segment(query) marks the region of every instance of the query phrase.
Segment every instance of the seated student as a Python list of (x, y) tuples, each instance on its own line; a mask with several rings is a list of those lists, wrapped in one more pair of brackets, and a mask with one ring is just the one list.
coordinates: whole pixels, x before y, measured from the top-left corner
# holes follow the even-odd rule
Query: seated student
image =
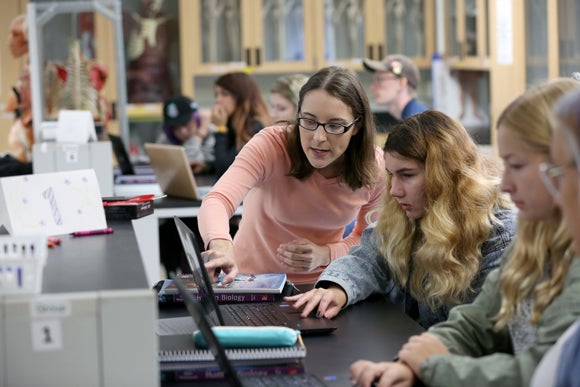
[[(300, 91), (297, 123), (266, 128), (257, 133), (242, 149), (231, 166), (203, 200), (198, 217), (201, 234), (208, 249), (204, 254), (208, 270), (220, 267), (228, 274), (225, 279), (226, 283), (232, 280), (238, 271), (249, 273), (286, 272), (290, 280), (297, 284), (313, 283), (323, 268), (336, 258), (345, 254), (350, 247), (359, 243), (361, 234), (367, 224), (367, 214), (380, 204), (385, 188), (385, 179), (382, 152), (374, 143), (375, 126), (365, 91), (355, 72), (342, 67), (328, 67), (320, 70), (310, 78)], [(228, 220), (243, 199), (243, 212), (240, 227), (233, 241), (228, 232)], [(352, 234), (346, 239), (342, 238), (344, 228), (358, 213), (357, 224)]]
[(580, 83), (568, 79), (549, 82), (530, 89), (511, 103), (498, 118), (498, 145), (505, 169), (501, 188), (510, 194), (513, 201), (519, 209), (517, 235), (504, 255), (501, 267), (489, 274), (480, 293), (472, 304), (457, 306), (450, 311), (448, 320), (435, 325), (422, 335), (411, 337), (398, 353), (400, 361), (375, 363), (361, 359), (350, 366), (351, 380), (359, 386), (368, 387), (375, 381), (378, 386), (410, 386), (418, 379), (426, 386), (484, 386), (497, 387), (528, 386), (534, 370), (541, 357), (563, 332), (580, 314), (580, 260), (573, 260), (570, 238), (565, 228), (561, 214), (541, 180), (538, 168), (540, 164), (547, 161), (551, 138), (550, 111), (555, 101), (569, 90), (580, 87)]
[(211, 122), (216, 131), (215, 158), (215, 173), (219, 178), (233, 162), (235, 157), (242, 148), (255, 134), (268, 125), (270, 119), (268, 109), (256, 80), (249, 74), (242, 72), (230, 72), (218, 77), (214, 83), (215, 103), (211, 110)]
[[(562, 98), (556, 105), (554, 109), (555, 126), (550, 153), (550, 162), (540, 169), (546, 184), (562, 211), (565, 223), (572, 237), (573, 242), (572, 246), (577, 260), (580, 255), (580, 192), (580, 180), (579, 176), (580, 164), (580, 90), (574, 90)], [(578, 386), (580, 382), (580, 327), (580, 318), (560, 337), (556, 344), (547, 352), (538, 366), (532, 379), (531, 387), (565, 387)]]
[(186, 153), (194, 174), (207, 173), (211, 172), (213, 163), (215, 159), (214, 153), (215, 141), (214, 135), (209, 130), (209, 122), (203, 122), (202, 117), (195, 102), (186, 96), (178, 96), (165, 101), (163, 109), (163, 131), (156, 142), (164, 144), (182, 145), (185, 149)]
[(306, 316), (317, 307), (317, 316), (329, 318), (336, 316), (342, 308), (362, 300), (374, 293), (383, 293), (406, 313), (425, 327), (446, 319), (451, 306), (472, 301), (478, 293), (487, 274), (499, 265), (501, 255), (515, 233), (516, 215), (507, 198), (502, 195), (499, 188), (499, 171), (493, 173), (490, 160), (485, 159), (463, 126), (443, 113), (432, 110), (409, 117), (393, 126), (384, 147), (389, 193), (385, 198), (378, 222), (365, 230), (361, 243), (350, 250), (349, 254), (331, 263), (319, 277), (314, 289), (306, 293), (285, 299), (295, 301), (294, 308), (304, 307), (302, 314)]
[(301, 74), (293, 74), (280, 77), (274, 82), (270, 89), (270, 115), (271, 119), (274, 124), (293, 122), (296, 120), (296, 115), (298, 111), (298, 100), (301, 87), (305, 84), (308, 79), (308, 76)]
[[(215, 140), (214, 135), (209, 130), (209, 112), (205, 123), (196, 103), (188, 97), (180, 95), (166, 100), (163, 107), (163, 130), (156, 142), (164, 144), (182, 145), (184, 148), (194, 174), (211, 174), (213, 170)], [(173, 220), (164, 220), (160, 222), (159, 231), (160, 259), (165, 268), (167, 273), (179, 270), (184, 273), (189, 273), (190, 269), (187, 263), (175, 225)], [(196, 217), (183, 218), (184, 222), (198, 235)]]

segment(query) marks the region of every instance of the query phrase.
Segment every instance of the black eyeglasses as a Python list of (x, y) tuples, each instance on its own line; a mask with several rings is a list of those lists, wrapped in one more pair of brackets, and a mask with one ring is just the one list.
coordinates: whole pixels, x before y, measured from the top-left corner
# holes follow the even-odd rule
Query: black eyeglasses
[(298, 117), (297, 120), (299, 126), (307, 130), (312, 131), (316, 131), (319, 126), (322, 126), (325, 132), (329, 134), (337, 135), (342, 134), (346, 132), (355, 124), (359, 121), (361, 117), (358, 117), (351, 122), (351, 123), (346, 125), (338, 123), (322, 123), (310, 118)]

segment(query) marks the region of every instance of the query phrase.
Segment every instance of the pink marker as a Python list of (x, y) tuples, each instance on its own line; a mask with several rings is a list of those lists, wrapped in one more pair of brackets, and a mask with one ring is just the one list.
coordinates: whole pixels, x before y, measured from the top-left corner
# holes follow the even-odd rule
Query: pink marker
[(74, 237), (89, 236), (93, 235), (110, 234), (114, 232), (114, 230), (113, 229), (109, 227), (109, 228), (93, 230), (82, 231), (72, 232), (70, 235)]

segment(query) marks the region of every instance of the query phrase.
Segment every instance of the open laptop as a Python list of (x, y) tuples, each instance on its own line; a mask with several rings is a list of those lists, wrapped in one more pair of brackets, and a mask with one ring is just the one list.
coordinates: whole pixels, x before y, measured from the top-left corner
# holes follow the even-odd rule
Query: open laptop
[(149, 184), (157, 181), (152, 169), (148, 166), (133, 166), (130, 157), (120, 136), (108, 134), (109, 139), (111, 142), (113, 152), (117, 161), (120, 174), (116, 174), (115, 179), (115, 184)]
[(237, 375), (233, 366), (227, 356), (223, 347), (215, 335), (206, 316), (204, 308), (190, 293), (180, 278), (171, 273), (170, 276), (176, 285), (180, 293), (189, 312), (192, 316), (198, 328), (204, 337), (219, 367), (224, 373), (225, 378), (228, 384), (233, 387), (244, 386), (309, 386), (314, 387), (326, 385), (319, 378), (312, 374), (295, 374), (271, 375), (256, 377), (247, 377), (241, 378)]
[(144, 147), (147, 153), (157, 181), (163, 193), (169, 196), (196, 200), (200, 200), (200, 197), (197, 185), (183, 146), (151, 143), (145, 143)]
[(281, 302), (228, 304), (218, 305), (213, 290), (210, 279), (205, 267), (194, 233), (175, 215), (174, 220), (192, 273), (192, 277), (196, 284), (201, 301), (209, 319), (216, 325), (251, 326), (284, 326), (299, 330), (304, 335), (327, 334), (335, 330), (336, 326), (331, 320), (313, 317), (302, 318), (299, 311), (294, 309), (290, 304)]

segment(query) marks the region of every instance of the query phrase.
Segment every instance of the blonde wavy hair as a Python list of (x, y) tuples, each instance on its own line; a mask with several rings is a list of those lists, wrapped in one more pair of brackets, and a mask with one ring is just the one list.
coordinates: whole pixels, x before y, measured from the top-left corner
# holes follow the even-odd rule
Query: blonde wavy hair
[[(387, 263), (395, 280), (404, 288), (408, 284), (412, 295), (434, 309), (440, 306), (461, 303), (471, 288), (471, 283), (478, 273), (482, 257), (480, 246), (489, 238), (492, 226), (497, 220), (493, 214), (498, 207), (511, 207), (510, 201), (500, 192), (500, 165), (483, 155), (462, 125), (443, 113), (436, 111), (427, 111), (408, 118), (395, 125), (389, 133), (384, 149), (385, 153), (395, 152), (401, 156), (414, 160), (424, 167), (426, 204), (425, 215), (419, 220), (409, 219), (393, 197), (387, 194), (375, 231), (379, 249)], [(387, 192), (389, 192), (391, 177), (387, 177)]]
[[(517, 311), (519, 306), (525, 298), (532, 296), (534, 301), (533, 313), (530, 323), (537, 324), (546, 308), (562, 291), (570, 263), (573, 257), (571, 249), (571, 239), (565, 227), (560, 210), (555, 206), (550, 218), (542, 221), (529, 221), (519, 220), (511, 258), (505, 265), (500, 278), (502, 301), (500, 311), (494, 316), (496, 329), (504, 328)], [(569, 91), (580, 88), (580, 82), (567, 78), (560, 78), (534, 86), (510, 103), (500, 116), (497, 123), (497, 127), (511, 132), (536, 152), (548, 155), (552, 137), (551, 110), (555, 102)]]

